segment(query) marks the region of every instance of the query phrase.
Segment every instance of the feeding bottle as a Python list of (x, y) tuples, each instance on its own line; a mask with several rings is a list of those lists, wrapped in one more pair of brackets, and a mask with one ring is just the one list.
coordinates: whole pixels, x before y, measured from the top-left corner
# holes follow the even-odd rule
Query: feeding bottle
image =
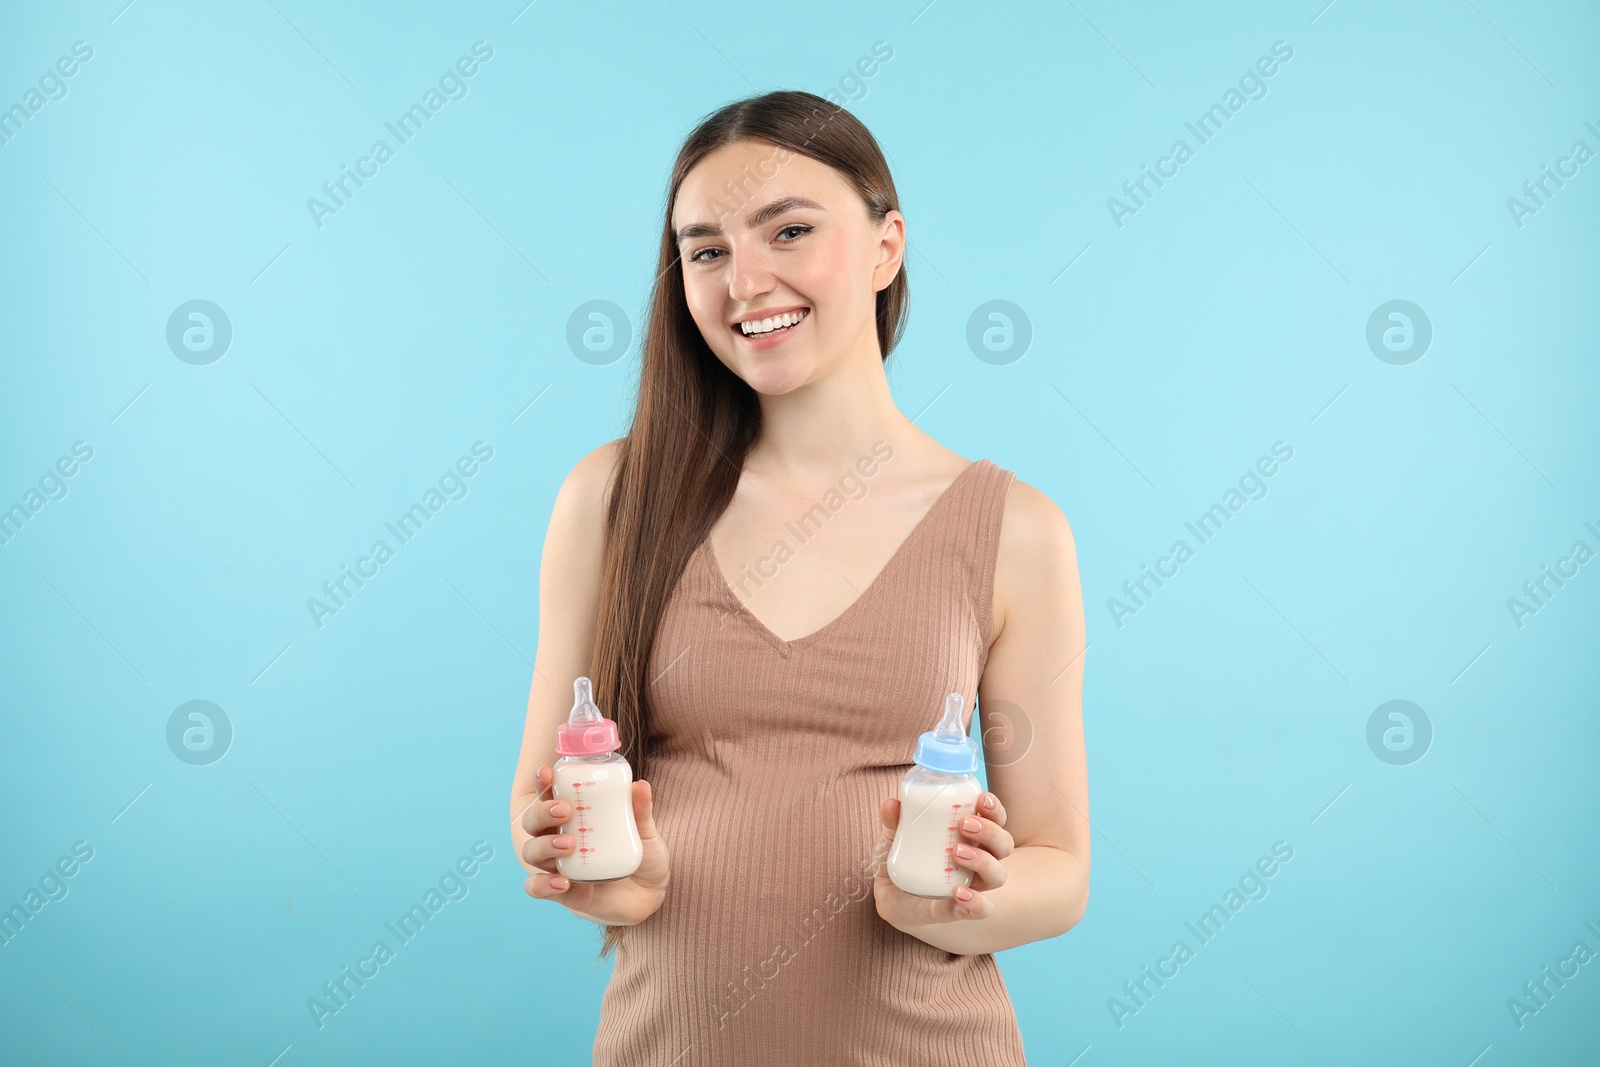
[(961, 693), (951, 693), (946, 699), (943, 717), (935, 730), (921, 734), (914, 755), (915, 766), (902, 778), (899, 794), (901, 805), (899, 820), (887, 859), (887, 872), (893, 884), (905, 892), (919, 896), (940, 898), (951, 897), (957, 885), (970, 885), (974, 871), (955, 864), (953, 850), (959, 842), (959, 821), (972, 814), (983, 788), (973, 773), (978, 763), (978, 751), (961, 726), (965, 701)]
[(571, 805), (572, 817), (559, 831), (574, 838), (576, 845), (570, 854), (556, 857), (557, 872), (573, 882), (610, 882), (633, 874), (642, 863), (643, 851), (632, 804), (632, 771), (628, 761), (615, 752), (620, 746), (616, 721), (604, 718), (592, 699), (591, 679), (579, 676), (574, 683), (575, 701), (567, 723), (558, 726), (556, 752), (562, 757), (553, 764), (553, 797)]

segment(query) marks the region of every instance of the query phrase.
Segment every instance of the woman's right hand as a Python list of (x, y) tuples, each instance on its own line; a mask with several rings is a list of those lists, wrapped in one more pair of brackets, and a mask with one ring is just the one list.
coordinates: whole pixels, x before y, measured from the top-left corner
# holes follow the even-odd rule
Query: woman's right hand
[[(538, 869), (528, 877), (524, 889), (533, 898), (555, 900), (580, 917), (605, 925), (634, 925), (656, 912), (664, 898), (669, 876), (668, 850), (653, 821), (653, 793), (647, 780), (633, 781), (630, 794), (643, 852), (640, 867), (629, 877), (606, 883), (573, 882), (558, 873), (556, 858), (574, 855), (575, 839), (559, 833), (560, 827), (571, 820), (571, 806), (566, 801), (540, 798), (523, 810), (522, 828), (530, 837), (523, 847), (522, 860)], [(550, 796), (553, 774), (549, 766), (540, 766), (535, 774), (541, 798)]]

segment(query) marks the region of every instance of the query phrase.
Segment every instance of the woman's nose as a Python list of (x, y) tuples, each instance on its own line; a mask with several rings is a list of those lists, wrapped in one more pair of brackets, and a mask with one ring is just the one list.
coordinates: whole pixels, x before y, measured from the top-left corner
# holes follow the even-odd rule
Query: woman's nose
[(760, 251), (741, 251), (733, 254), (734, 261), (728, 275), (729, 295), (734, 301), (749, 302), (773, 289), (775, 282), (774, 274), (765, 256)]

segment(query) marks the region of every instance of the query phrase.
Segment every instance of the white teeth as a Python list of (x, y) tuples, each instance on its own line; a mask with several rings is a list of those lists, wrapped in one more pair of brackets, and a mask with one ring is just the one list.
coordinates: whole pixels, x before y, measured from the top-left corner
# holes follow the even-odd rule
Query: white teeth
[(769, 333), (777, 329), (794, 325), (801, 321), (809, 311), (803, 310), (798, 312), (786, 313), (759, 320), (744, 321), (739, 324), (742, 331), (746, 336)]

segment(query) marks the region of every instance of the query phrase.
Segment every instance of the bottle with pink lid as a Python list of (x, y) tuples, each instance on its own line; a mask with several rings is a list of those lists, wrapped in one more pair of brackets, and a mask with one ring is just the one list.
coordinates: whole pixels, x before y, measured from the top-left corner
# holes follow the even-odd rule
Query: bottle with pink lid
[(615, 881), (633, 874), (642, 863), (643, 851), (632, 804), (632, 770), (627, 760), (616, 753), (621, 746), (615, 721), (604, 718), (593, 700), (591, 679), (581, 676), (574, 682), (575, 700), (568, 722), (557, 727), (556, 751), (561, 758), (553, 763), (553, 798), (569, 803), (573, 817), (559, 831), (577, 842), (570, 855), (556, 857), (557, 872), (573, 882), (595, 883)]

